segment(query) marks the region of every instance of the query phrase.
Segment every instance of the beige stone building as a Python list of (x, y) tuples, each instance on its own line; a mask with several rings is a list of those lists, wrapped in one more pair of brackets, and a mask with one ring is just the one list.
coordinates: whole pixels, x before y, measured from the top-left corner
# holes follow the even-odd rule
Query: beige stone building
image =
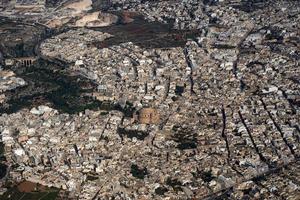
[(139, 123), (144, 124), (158, 124), (160, 120), (160, 116), (158, 110), (157, 110), (153, 108), (142, 108), (142, 109), (136, 112), (134, 117)]

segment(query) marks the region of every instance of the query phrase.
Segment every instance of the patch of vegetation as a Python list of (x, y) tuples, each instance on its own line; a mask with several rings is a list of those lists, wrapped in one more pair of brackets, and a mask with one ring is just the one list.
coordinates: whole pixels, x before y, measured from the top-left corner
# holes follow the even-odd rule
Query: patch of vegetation
[(166, 185), (167, 185), (172, 187), (174, 191), (182, 191), (181, 185), (182, 186), (183, 184), (177, 179), (173, 179), (169, 177), (166, 181)]
[(117, 131), (121, 138), (122, 136), (122, 139), (124, 135), (125, 136), (132, 139), (134, 137), (138, 139), (139, 140), (143, 140), (150, 134), (147, 132), (136, 130), (129, 130), (122, 128), (118, 128), (118, 130)]
[(168, 193), (168, 189), (164, 187), (159, 187), (155, 189), (155, 193), (159, 195), (164, 195), (167, 191)]
[(56, 189), (52, 189), (52, 188), (44, 192), (33, 192), (27, 193), (21, 192), (16, 188), (18, 187), (13, 187), (9, 189), (8, 190), (8, 191), (4, 193), (4, 194), (0, 196), (0, 200), (22, 200), (20, 199), (27, 200), (38, 200), (36, 199), (43, 200), (54, 200), (57, 198), (58, 194), (58, 190)]
[(137, 166), (138, 165), (132, 164), (131, 167), (131, 174), (135, 177), (139, 179), (144, 179), (144, 178), (148, 173), (147, 168), (145, 167), (142, 169)]

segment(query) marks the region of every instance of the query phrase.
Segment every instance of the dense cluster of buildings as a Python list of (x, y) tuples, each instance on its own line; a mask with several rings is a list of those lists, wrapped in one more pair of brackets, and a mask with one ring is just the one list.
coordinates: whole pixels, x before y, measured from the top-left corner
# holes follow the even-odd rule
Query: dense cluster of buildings
[(6, 96), (5, 96), (4, 92), (11, 90), (13, 90), (18, 87), (20, 87), (26, 85), (26, 83), (22, 78), (16, 77), (16, 76), (13, 71), (0, 69), (0, 95), (1, 93), (0, 98), (1, 105), (6, 100)]
[[(106, 43), (105, 49), (101, 45), (102, 41), (113, 41), (115, 35), (94, 29), (74, 28), (63, 32), (43, 41), (40, 46), (41, 55), (45, 58), (57, 59), (70, 65), (65, 71), (78, 74), (92, 81), (97, 86), (89, 94), (100, 101), (118, 105), (123, 109), (89, 110), (74, 114), (60, 113), (56, 110), (45, 105), (24, 109), (12, 114), (3, 114), (0, 118), (0, 129), (2, 140), (5, 145), (5, 155), (11, 167), (9, 175), (13, 181), (26, 180), (70, 191), (70, 198), (89, 199), (201, 199), (213, 197), (236, 199), (297, 199), (299, 195), (300, 118), (299, 101), (299, 50), (298, 37), (300, 15), (292, 15), (300, 10), (300, 5), (275, 3), (274, 5), (247, 12), (233, 4), (228, 4), (217, 1), (209, 3), (188, 0), (171, 4), (167, 1), (141, 4), (135, 9), (140, 11), (150, 20), (158, 20), (165, 23), (170, 19), (175, 20), (174, 29), (202, 29), (195, 37), (188, 40), (184, 46), (161, 48), (145, 48), (130, 42), (112, 45)], [(131, 5), (125, 0), (120, 6)]]

